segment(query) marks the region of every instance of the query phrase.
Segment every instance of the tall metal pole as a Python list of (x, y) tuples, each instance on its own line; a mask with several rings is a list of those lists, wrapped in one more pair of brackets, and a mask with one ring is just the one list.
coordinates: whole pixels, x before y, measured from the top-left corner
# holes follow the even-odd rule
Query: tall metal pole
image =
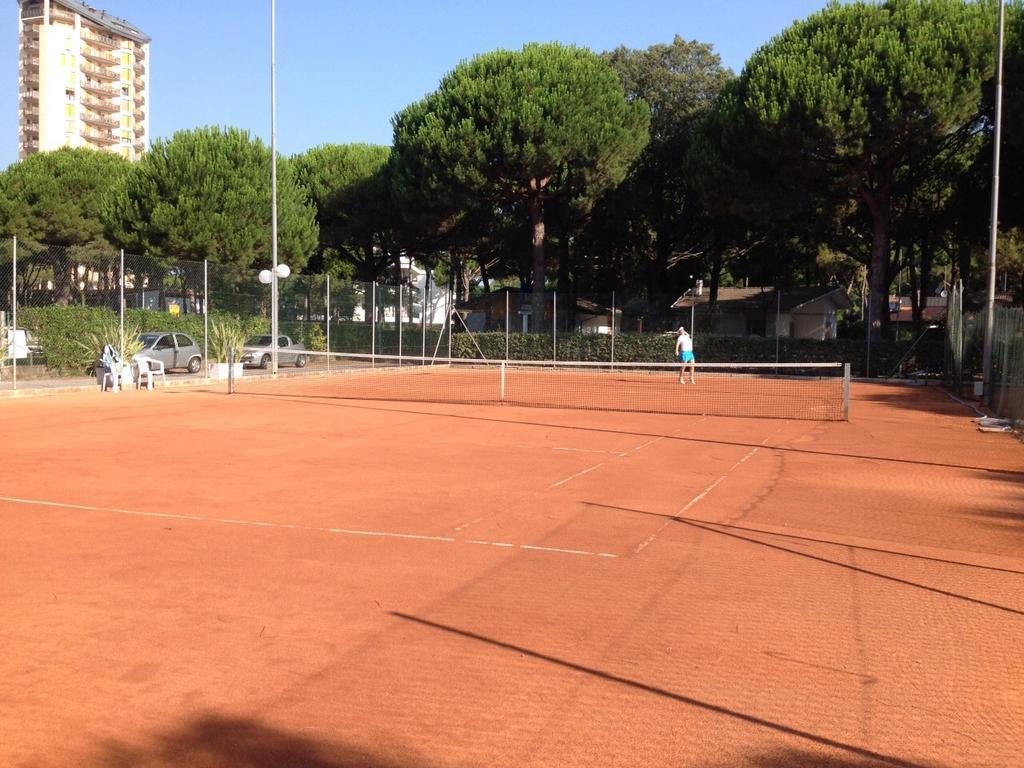
[[(421, 358), (425, 358), (426, 342), (427, 315), (430, 293), (430, 271), (428, 267), (425, 276), (425, 280), (423, 292), (421, 296), (421, 334), (422, 338), (421, 345)], [(423, 359), (420, 363), (423, 364)]]
[(374, 365), (376, 349), (375, 348), (376, 326), (377, 313), (376, 312), (376, 282), (374, 281), (371, 285), (372, 294), (371, 297), (371, 368)]
[(509, 292), (506, 288), (505, 295), (505, 356), (505, 360), (508, 361), (509, 357), (509, 343), (510, 321), (509, 311), (510, 307)]
[(983, 402), (987, 405), (991, 405), (992, 395), (992, 353), (995, 318), (995, 299), (997, 275), (999, 180), (1002, 110), (1004, 30), (1005, 24), (1005, 0), (1000, 0), (999, 12), (998, 55), (996, 92), (991, 211), (989, 251), (989, 275), (983, 353), (982, 375), (983, 383)]
[(278, 262), (277, 170), (276, 94), (276, 0), (271, 0), (271, 152), (272, 156), (271, 177), (271, 187), (272, 271), (271, 289), (272, 293), (272, 324), (271, 333), (272, 373), (278, 374), (278, 276), (277, 272)]
[(402, 323), (403, 307), (403, 286), (400, 281), (398, 289), (397, 314), (398, 314), (398, 365), (402, 366), (403, 327)]
[[(326, 352), (331, 353), (330, 334), (330, 321), (331, 317), (330, 296), (330, 276), (328, 273), (326, 276), (325, 302)], [(328, 355), (326, 359), (327, 363), (327, 369), (330, 370), (330, 356)]]
[(779, 363), (780, 341), (781, 309), (781, 291), (777, 291), (777, 309), (775, 321), (776, 328), (775, 337), (775, 361), (777, 365)]

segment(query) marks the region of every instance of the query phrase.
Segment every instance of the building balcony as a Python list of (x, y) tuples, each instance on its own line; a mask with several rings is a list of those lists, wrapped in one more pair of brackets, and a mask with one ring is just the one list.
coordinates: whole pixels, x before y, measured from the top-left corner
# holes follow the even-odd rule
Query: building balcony
[(140, 122), (136, 122), (134, 126), (134, 132), (137, 139), (144, 134), (146, 129), (145, 124)]
[(24, 50), (34, 54), (38, 54), (39, 49), (40, 45), (38, 38), (24, 39), (22, 47)]
[(39, 98), (39, 90), (24, 90), (20, 92), (20, 97), (22, 102), (26, 107), (31, 106), (37, 106)]
[(111, 100), (86, 97), (82, 99), (82, 105), (95, 112), (107, 114), (120, 112), (120, 105), (116, 102)]
[(114, 129), (118, 127), (119, 121), (111, 117), (98, 114), (85, 110), (81, 116), (82, 120), (87, 124), (102, 129)]
[(144, 63), (136, 59), (133, 66), (134, 71), (136, 76), (140, 76), (144, 75), (145, 71), (145, 67)]
[(19, 130), (24, 135), (38, 136), (39, 130), (38, 118), (22, 118), (19, 122)]
[(65, 21), (73, 24), (75, 19), (75, 14), (69, 10), (58, 5), (52, 4), (50, 6), (50, 14), (51, 20)]
[(38, 120), (39, 110), (37, 106), (23, 106), (20, 110), (23, 122), (26, 118), (30, 118), (34, 120)]
[(87, 92), (101, 97), (114, 98), (120, 96), (120, 91), (114, 87), (105, 83), (100, 82), (96, 80), (87, 80), (82, 84), (82, 88)]
[(100, 146), (109, 146), (119, 144), (121, 140), (109, 132), (94, 131), (83, 132), (83, 137), (90, 143)]
[(146, 151), (146, 142), (141, 139), (136, 139), (133, 145), (134, 149), (138, 152), (142, 152)]
[(133, 113), (134, 118), (137, 124), (138, 124), (146, 120), (146, 116), (144, 111), (140, 108), (136, 108)]
[(116, 81), (120, 80), (120, 74), (111, 69), (89, 65), (82, 67), (82, 71), (89, 76), (100, 80), (109, 81)]
[(135, 85), (137, 89), (144, 89), (146, 86), (146, 78), (142, 76), (135, 77)]
[(31, 3), (27, 4), (23, 4), (21, 10), (21, 15), (22, 19), (35, 18), (42, 18), (44, 15), (44, 8), (42, 3)]
[(140, 108), (146, 104), (146, 98), (145, 94), (137, 91), (134, 100), (137, 108)]
[(95, 46), (113, 50), (114, 49), (120, 49), (121, 45), (120, 41), (108, 35), (102, 34), (88, 28), (83, 27), (81, 34), (82, 38)]
[(26, 85), (32, 85), (36, 86), (36, 89), (30, 89), (37, 91), (40, 80), (38, 72), (26, 71), (21, 78), (21, 84)]
[(117, 59), (112, 55), (104, 51), (88, 48), (83, 48), (81, 53), (84, 58), (91, 62), (107, 67), (111, 67), (117, 65)]

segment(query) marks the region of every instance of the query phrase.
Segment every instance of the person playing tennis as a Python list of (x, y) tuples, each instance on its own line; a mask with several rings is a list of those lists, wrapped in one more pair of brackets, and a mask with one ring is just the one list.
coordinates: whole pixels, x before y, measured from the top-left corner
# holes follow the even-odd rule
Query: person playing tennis
[(677, 332), (677, 340), (675, 348), (675, 352), (681, 363), (679, 383), (685, 383), (685, 375), (687, 366), (689, 366), (690, 372), (690, 383), (695, 383), (695, 356), (693, 350), (693, 340), (684, 327), (680, 327)]

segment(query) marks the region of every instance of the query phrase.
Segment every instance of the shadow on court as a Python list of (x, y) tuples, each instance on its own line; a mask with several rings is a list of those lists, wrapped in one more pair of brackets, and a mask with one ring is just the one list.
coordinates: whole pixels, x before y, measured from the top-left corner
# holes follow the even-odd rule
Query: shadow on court
[(1024, 611), (882, 573), (870, 569), (753, 538), (743, 533), (778, 537), (871, 551), (973, 568), (1017, 574), (1021, 571), (990, 567), (878, 549), (807, 537), (798, 536), (665, 514), (592, 502), (585, 502), (591, 506), (665, 519), (683, 525), (784, 553), (848, 570), (891, 582), (992, 609), (1017, 615), (1024, 616)]
[[(760, 757), (751, 758), (751, 764), (767, 768), (801, 766), (816, 768), (879, 768), (883, 766), (895, 766), (899, 768), (926, 768), (923, 765), (880, 753), (748, 714), (621, 676), (612, 674), (504, 641), (400, 612), (390, 611), (391, 616), (429, 628), (488, 645), (620, 685), (668, 699), (759, 728), (803, 740), (818, 747), (829, 749), (844, 754), (842, 758), (816, 757), (812, 751), (809, 762), (779, 762), (787, 757), (803, 755), (802, 750), (786, 750)], [(933, 763), (927, 768), (937, 768)], [(714, 764), (707, 764), (709, 768), (714, 768)]]
[(399, 768), (438, 765), (408, 751), (401, 759), (386, 759), (365, 750), (316, 739), (275, 728), (251, 719), (208, 714), (189, 721), (174, 730), (158, 735), (146, 748), (108, 742), (98, 759), (86, 765), (98, 768), (182, 768), (186, 766), (209, 768), (356, 768)]
[[(910, 458), (902, 458), (839, 452), (835, 450), (816, 450), (787, 446), (766, 445), (759, 442), (724, 440), (623, 429), (614, 429), (574, 424), (570, 425), (540, 421), (516, 420), (492, 418), (478, 415), (384, 407), (357, 404), (328, 396), (262, 393), (243, 393), (243, 397), (280, 399), (302, 404), (321, 406), (327, 405), (343, 408), (427, 416), (442, 416), (446, 418), (501, 424), (511, 424), (606, 434), (626, 435), (636, 437), (658, 438), (687, 443), (748, 448), (760, 448), (787, 453), (826, 457), (832, 459), (868, 460), (903, 465), (971, 470), (983, 473), (986, 478), (992, 475), (1003, 475), (1024, 480), (1024, 470), (949, 463)], [(489, 404), (485, 407), (502, 407)], [(444, 403), (428, 403), (440, 406)], [(474, 407), (472, 403), (463, 405)]]

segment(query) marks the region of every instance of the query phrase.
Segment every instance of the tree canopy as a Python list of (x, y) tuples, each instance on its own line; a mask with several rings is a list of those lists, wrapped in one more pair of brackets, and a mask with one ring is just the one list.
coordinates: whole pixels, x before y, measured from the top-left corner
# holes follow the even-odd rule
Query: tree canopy
[(333, 144), (321, 145), (293, 158), (298, 181), (307, 192), (315, 207), (320, 236), (316, 263), (309, 266), (343, 275), (350, 271), (363, 280), (376, 280), (389, 259), (381, 252), (382, 234), (391, 224), (389, 180), (386, 171), (391, 153), (390, 147), (357, 143), (341, 145)]
[[(158, 141), (117, 185), (102, 213), (109, 237), (127, 250), (144, 250), (149, 256), (201, 260), (247, 267), (268, 263), (271, 253), (271, 151), (260, 141), (241, 129), (209, 127), (175, 133), (170, 140)], [(278, 256), (295, 270), (301, 270), (316, 249), (318, 236), (314, 209), (296, 180), (292, 163), (282, 158), (278, 158)]]
[(621, 181), (647, 141), (650, 113), (644, 101), (628, 102), (614, 71), (594, 53), (584, 49), (556, 44), (529, 44), (520, 51), (494, 51), (462, 64), (443, 79), (437, 91), (398, 114), (394, 121), (394, 146), (407, 201), (411, 190), (435, 197), (443, 190), (451, 208), (468, 208), (472, 205), (511, 206), (521, 202), (529, 214), (532, 227), (532, 281), (534, 290), (542, 292), (546, 280), (544, 206), (551, 198), (568, 197), (587, 207), (600, 193)]
[(965, 3), (960, 0), (890, 0), (878, 4), (863, 2), (834, 4), (791, 27), (753, 55), (734, 86), (726, 90), (717, 107), (721, 158), (742, 170), (732, 178), (749, 182), (736, 188), (737, 195), (754, 194), (773, 205), (788, 204), (803, 215), (816, 208), (826, 217), (847, 217), (846, 226), (859, 227), (870, 245), (867, 255), (871, 289), (870, 315), (881, 324), (887, 316), (888, 288), (892, 276), (891, 245), (894, 188), (898, 176), (913, 162), (924, 164), (972, 129), (979, 114), (983, 83), (993, 73), (995, 40), (991, 2)]
[(131, 163), (118, 155), (87, 149), (64, 148), (51, 152), (34, 154), (0, 173), (0, 233), (16, 236), (24, 240), (53, 245), (107, 245), (100, 215), (106, 195), (130, 171)]

